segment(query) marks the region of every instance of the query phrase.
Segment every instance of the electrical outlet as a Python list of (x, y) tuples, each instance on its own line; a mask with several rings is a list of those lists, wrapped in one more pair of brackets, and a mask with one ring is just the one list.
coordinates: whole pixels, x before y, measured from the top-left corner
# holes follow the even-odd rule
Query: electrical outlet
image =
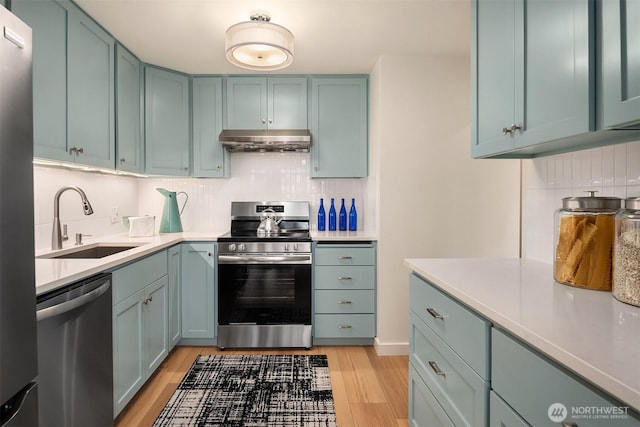
[(112, 207), (111, 209), (111, 213), (110, 220), (112, 224), (118, 223), (120, 219), (119, 213), (118, 211), (118, 207)]

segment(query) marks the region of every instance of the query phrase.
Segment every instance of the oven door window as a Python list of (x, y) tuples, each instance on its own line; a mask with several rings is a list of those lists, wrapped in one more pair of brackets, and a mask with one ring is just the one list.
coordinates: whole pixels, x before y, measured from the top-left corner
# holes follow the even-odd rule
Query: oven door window
[(311, 324), (311, 265), (288, 265), (284, 264), (270, 265), (260, 264), (256, 265), (220, 264), (218, 270), (218, 323), (222, 325), (237, 324)]

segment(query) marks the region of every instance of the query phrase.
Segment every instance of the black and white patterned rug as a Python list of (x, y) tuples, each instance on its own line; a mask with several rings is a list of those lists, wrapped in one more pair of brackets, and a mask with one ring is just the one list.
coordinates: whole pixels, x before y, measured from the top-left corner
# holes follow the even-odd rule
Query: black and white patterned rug
[(218, 426), (233, 427), (248, 426), (281, 427), (298, 426), (313, 427), (336, 426), (335, 410), (326, 355), (199, 355), (154, 423), (154, 427), (167, 426)]

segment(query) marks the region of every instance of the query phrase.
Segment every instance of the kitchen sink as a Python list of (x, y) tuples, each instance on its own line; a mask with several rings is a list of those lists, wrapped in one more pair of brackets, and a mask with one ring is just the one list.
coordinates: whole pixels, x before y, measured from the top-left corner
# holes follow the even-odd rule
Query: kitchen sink
[(93, 244), (51, 253), (38, 256), (35, 258), (46, 259), (98, 259), (136, 248), (144, 243), (136, 244), (101, 243), (97, 243)]

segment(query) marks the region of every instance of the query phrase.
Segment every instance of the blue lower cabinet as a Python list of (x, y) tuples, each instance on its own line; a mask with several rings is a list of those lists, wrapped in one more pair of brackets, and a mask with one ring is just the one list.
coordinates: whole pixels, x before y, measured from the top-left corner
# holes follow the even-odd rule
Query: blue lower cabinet
[(335, 314), (316, 314), (314, 317), (314, 337), (319, 338), (370, 338), (374, 336), (375, 322), (375, 318), (374, 314), (349, 314), (345, 315)]
[(408, 381), (409, 391), (409, 406), (408, 411), (409, 425), (413, 427), (425, 427), (429, 426), (454, 427), (454, 424), (440, 405), (431, 392), (412, 364), (410, 364)]
[(530, 425), (525, 421), (503, 400), (492, 390), (490, 393), (490, 418), (489, 425), (499, 427), (530, 427)]
[(625, 405), (605, 395), (529, 347), (494, 327), (492, 333), (492, 388), (527, 424), (538, 427), (564, 425), (585, 427), (622, 426), (627, 427), (640, 426), (640, 418)]
[(181, 295), (182, 305), (182, 338), (213, 339), (216, 331), (215, 324), (215, 243), (182, 243), (182, 291)]

